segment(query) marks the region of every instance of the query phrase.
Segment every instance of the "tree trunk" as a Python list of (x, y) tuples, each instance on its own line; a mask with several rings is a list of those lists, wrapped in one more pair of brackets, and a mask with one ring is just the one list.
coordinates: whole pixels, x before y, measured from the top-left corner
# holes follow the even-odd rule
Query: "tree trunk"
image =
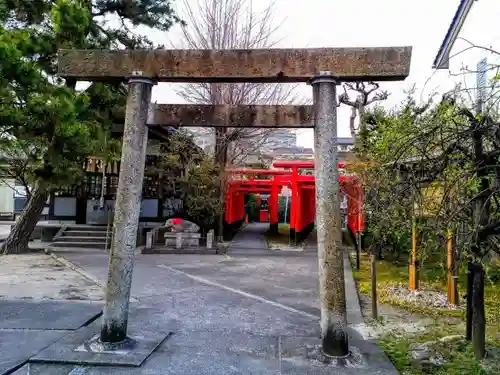
[(33, 188), (31, 196), (28, 200), (20, 216), (1, 248), (3, 254), (17, 254), (29, 252), (28, 244), (48, 198), (49, 192), (38, 185)]
[(372, 318), (375, 320), (379, 319), (378, 318), (378, 312), (377, 289), (377, 284), (376, 261), (376, 253), (374, 252), (373, 251), (371, 255), (370, 253), (371, 273), (371, 288), (372, 310)]
[(472, 336), (472, 322), (473, 310), (472, 303), (473, 293), (474, 271), (473, 267), (471, 262), (469, 260), (467, 267), (467, 283), (466, 306), (466, 340), (471, 342)]
[(478, 263), (472, 264), (473, 270), (472, 313), (472, 344), (475, 357), (478, 360), (484, 359), (485, 354), (485, 328), (486, 324), (485, 319), (484, 296), (484, 270), (482, 264)]
[(484, 270), (482, 265), (478, 260), (482, 255), (482, 250), (486, 243), (485, 235), (481, 233), (480, 228), (484, 227), (488, 224), (490, 217), (491, 202), (488, 196), (489, 185), (488, 170), (485, 166), (486, 162), (483, 146), (483, 136), (479, 128), (475, 128), (472, 134), (474, 145), (474, 163), (477, 169), (477, 176), (480, 182), (479, 187), (480, 194), (475, 198), (473, 216), (474, 227), (479, 231), (476, 235), (475, 243), (471, 246), (471, 250), (474, 260), (471, 265), (472, 275), (472, 289), (471, 293), (472, 325), (471, 334), (473, 350), (476, 358), (480, 359), (484, 358), (485, 352), (485, 319), (484, 296)]
[(224, 223), (225, 201), (226, 182), (225, 179), (225, 170), (227, 159), (228, 146), (225, 138), (227, 129), (223, 128), (215, 128), (215, 135), (216, 139), (215, 148), (215, 155), (216, 161), (219, 166), (220, 170), (219, 175), (219, 201), (221, 206), (218, 214), (218, 218), (217, 239), (220, 244), (224, 241)]

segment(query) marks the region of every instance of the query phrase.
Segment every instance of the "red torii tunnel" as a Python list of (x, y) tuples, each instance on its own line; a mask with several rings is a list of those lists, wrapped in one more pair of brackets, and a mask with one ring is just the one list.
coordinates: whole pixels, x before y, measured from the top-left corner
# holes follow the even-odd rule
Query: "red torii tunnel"
[[(297, 243), (303, 241), (314, 227), (315, 217), (315, 180), (314, 176), (301, 173), (306, 169), (314, 169), (314, 162), (306, 161), (281, 161), (273, 163), (274, 169), (228, 169), (229, 179), (226, 190), (225, 221), (227, 226), (233, 230), (237, 230), (245, 218), (245, 194), (269, 194), (268, 203), (268, 215), (271, 231), (278, 232), (278, 198), (280, 193), (285, 185), (290, 191), (291, 206), (290, 211), (290, 235), (292, 243)], [(361, 181), (355, 175), (339, 175), (339, 181), (342, 194), (346, 198), (347, 208), (347, 226), (353, 235), (364, 231), (363, 200), (363, 191)], [(255, 175), (264, 176), (269, 176), (269, 179), (256, 179)], [(339, 168), (344, 168), (344, 163), (339, 163)]]

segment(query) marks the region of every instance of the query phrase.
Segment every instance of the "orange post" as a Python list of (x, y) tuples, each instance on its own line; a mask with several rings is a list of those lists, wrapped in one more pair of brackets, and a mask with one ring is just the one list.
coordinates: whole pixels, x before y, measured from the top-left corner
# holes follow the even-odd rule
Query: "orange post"
[(417, 290), (419, 287), (418, 269), (417, 264), (418, 266), (417, 245), (417, 226), (416, 217), (415, 214), (412, 218), (412, 243), (411, 256), (409, 272), (409, 290)]

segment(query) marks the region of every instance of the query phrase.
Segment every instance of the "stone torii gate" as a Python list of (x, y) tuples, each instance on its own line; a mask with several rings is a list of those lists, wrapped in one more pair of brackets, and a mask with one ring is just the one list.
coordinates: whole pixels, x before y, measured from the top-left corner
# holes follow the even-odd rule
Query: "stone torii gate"
[[(318, 245), (322, 345), (325, 355), (340, 357), (348, 355), (348, 347), (344, 275), (340, 225), (340, 210), (337, 162), (337, 141), (336, 86), (342, 82), (353, 81), (403, 81), (409, 73), (412, 47), (386, 47), (381, 48), (341, 48), (238, 50), (130, 50), (112, 51), (100, 50), (60, 50), (58, 60), (60, 77), (85, 81), (127, 81), (129, 88), (126, 110), (119, 182), (116, 200), (112, 242), (110, 253), (105, 303), (99, 342), (107, 348), (123, 348), (124, 343), (131, 342), (127, 335), (127, 326), (130, 292), (146, 151), (148, 125), (221, 126), (291, 127), (315, 127), (316, 191), (316, 218)], [(313, 86), (314, 107), (260, 106), (214, 106), (150, 105), (151, 89), (156, 82), (225, 83), (247, 82), (262, 83), (305, 82)], [(313, 111), (314, 123), (310, 122)]]

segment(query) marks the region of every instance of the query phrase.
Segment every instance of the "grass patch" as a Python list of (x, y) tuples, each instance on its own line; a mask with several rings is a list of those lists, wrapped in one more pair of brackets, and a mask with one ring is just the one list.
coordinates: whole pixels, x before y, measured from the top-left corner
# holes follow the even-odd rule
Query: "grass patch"
[[(380, 303), (385, 303), (397, 306), (409, 311), (423, 314), (431, 316), (448, 316), (463, 317), (463, 312), (459, 310), (440, 309), (428, 308), (424, 306), (406, 302), (393, 297), (389, 291), (389, 287), (402, 284), (408, 286), (409, 274), (409, 267), (401, 264), (393, 263), (385, 260), (377, 261), (377, 288)], [(354, 276), (357, 281), (360, 292), (369, 296), (371, 289), (370, 266), (370, 260), (368, 254), (362, 253), (360, 260), (360, 271), (354, 268)], [(426, 272), (421, 272), (421, 276), (420, 281), (421, 287), (437, 290), (446, 291), (446, 286), (439, 277), (440, 271), (435, 268), (429, 267)]]
[[(438, 340), (446, 336), (459, 335), (464, 336), (464, 324), (456, 324), (463, 322), (465, 314), (463, 310), (438, 309), (400, 300), (388, 293), (389, 287), (400, 284), (408, 285), (409, 271), (408, 265), (394, 263), (381, 259), (377, 264), (377, 286), (379, 298), (379, 302), (393, 305), (408, 311), (436, 318), (435, 323), (424, 331), (417, 334), (399, 333), (389, 333), (381, 338), (380, 345), (402, 374), (415, 375), (431, 374), (440, 375), (487, 375), (500, 374), (500, 281), (485, 281), (485, 305), (487, 324), (487, 346), (494, 354), (480, 363), (474, 359), (471, 346), (463, 340), (457, 340), (451, 343), (442, 343)], [(431, 348), (441, 360), (443, 365), (438, 368), (424, 369), (413, 367), (410, 354), (410, 344), (418, 342), (432, 342), (437, 341)], [(440, 264), (427, 263), (426, 267), (420, 270), (420, 283), (422, 288), (438, 290), (446, 292), (445, 272)], [(362, 253), (359, 271), (354, 269), (354, 274), (361, 294), (370, 295), (371, 286), (370, 275), (370, 261), (368, 255)], [(461, 274), (459, 285), (461, 297), (465, 292), (465, 275)], [(448, 320), (444, 317), (455, 317)]]
[[(423, 336), (410, 336), (412, 335), (399, 336), (395, 334), (389, 334), (383, 337), (380, 343), (381, 348), (385, 351), (400, 372), (405, 375), (495, 375), (499, 373), (500, 369), (497, 362), (491, 359), (487, 359), (481, 362), (476, 361), (470, 344), (461, 339), (455, 339), (448, 341), (438, 341), (442, 336), (441, 331), (442, 327), (438, 325), (428, 330)], [(427, 342), (432, 351), (432, 356), (440, 365), (428, 365), (420, 366), (413, 363), (410, 351), (413, 344)], [(429, 340), (436, 337), (435, 341)]]

